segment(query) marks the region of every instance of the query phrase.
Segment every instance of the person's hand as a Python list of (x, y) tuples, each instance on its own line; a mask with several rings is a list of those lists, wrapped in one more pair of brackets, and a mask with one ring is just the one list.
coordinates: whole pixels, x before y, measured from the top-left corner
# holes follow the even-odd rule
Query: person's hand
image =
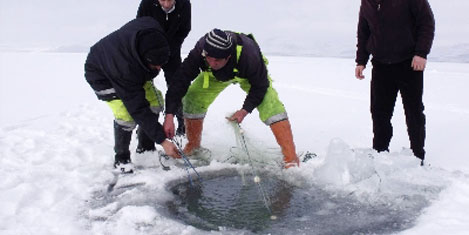
[(427, 60), (425, 58), (415, 55), (412, 60), (411, 67), (412, 67), (414, 71), (423, 71), (425, 68)]
[(174, 119), (174, 115), (172, 114), (166, 114), (163, 126), (163, 128), (167, 138), (173, 138), (174, 136), (175, 130)]
[(230, 121), (236, 121), (237, 123), (241, 123), (244, 119), (248, 113), (246, 110), (242, 109), (237, 111), (230, 117), (228, 117), (226, 118)]
[(178, 150), (176, 146), (173, 142), (166, 140), (164, 140), (161, 144), (162, 148), (163, 147), (165, 154), (174, 158), (181, 158), (181, 157)]
[(355, 71), (355, 77), (360, 80), (364, 79), (366, 77), (363, 74), (363, 72), (365, 68), (365, 66), (363, 65), (357, 65)]

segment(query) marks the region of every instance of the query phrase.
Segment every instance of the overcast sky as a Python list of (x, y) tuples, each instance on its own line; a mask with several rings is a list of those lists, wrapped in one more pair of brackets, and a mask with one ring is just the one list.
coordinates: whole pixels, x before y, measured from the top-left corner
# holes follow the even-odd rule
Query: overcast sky
[[(192, 0), (193, 28), (182, 49), (186, 53), (203, 34), (215, 27), (244, 32), (253, 32), (265, 53), (270, 54), (320, 56), (343, 57), (353, 57), (355, 52), (356, 36), (356, 27), (360, 0), (330, 0), (326, 1), (310, 0), (283, 1), (279, 0)], [(20, 1), (0, 0), (0, 50), (36, 50), (76, 52), (87, 52), (89, 47), (101, 38), (135, 17), (140, 0), (69, 0), (65, 1), (53, 0), (26, 0)], [(429, 0), (435, 14), (437, 30), (433, 50), (430, 56), (438, 60), (469, 61), (469, 13), (469, 0)]]

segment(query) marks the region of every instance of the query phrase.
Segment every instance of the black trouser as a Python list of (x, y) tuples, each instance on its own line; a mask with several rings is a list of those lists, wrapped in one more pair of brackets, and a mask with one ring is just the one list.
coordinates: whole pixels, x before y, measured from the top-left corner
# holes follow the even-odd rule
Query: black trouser
[(423, 71), (414, 71), (411, 66), (411, 59), (401, 63), (395, 64), (382, 64), (373, 60), (373, 65), (371, 87), (371, 111), (373, 122), (373, 131), (374, 135), (373, 142), (373, 148), (379, 151), (383, 151), (388, 150), (390, 141), (393, 134), (393, 128), (391, 123), (391, 119), (393, 114), (397, 93), (400, 92), (405, 113), (408, 133), (411, 147), (415, 156), (423, 160), (425, 156), (424, 146), (425, 136), (425, 123), (424, 106), (422, 101), (423, 91)]

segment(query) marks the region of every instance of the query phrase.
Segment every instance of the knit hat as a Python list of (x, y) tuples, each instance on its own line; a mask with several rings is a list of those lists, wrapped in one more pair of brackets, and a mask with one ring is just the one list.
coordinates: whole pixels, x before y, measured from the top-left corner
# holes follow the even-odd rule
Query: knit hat
[(137, 41), (137, 46), (139, 54), (144, 63), (155, 65), (162, 65), (166, 64), (169, 59), (170, 54), (170, 50), (169, 45), (165, 36), (161, 33), (155, 30), (149, 31), (143, 31), (139, 33)]
[(219, 29), (213, 29), (213, 30), (206, 34), (205, 39), (204, 50), (204, 54), (211, 57), (218, 58), (227, 58), (231, 53), (233, 45), (232, 39), (231, 35)]

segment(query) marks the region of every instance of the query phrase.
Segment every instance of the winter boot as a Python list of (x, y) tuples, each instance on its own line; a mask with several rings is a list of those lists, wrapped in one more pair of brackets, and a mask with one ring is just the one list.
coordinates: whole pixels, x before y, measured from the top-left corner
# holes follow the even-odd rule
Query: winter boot
[(272, 131), (277, 141), (281, 148), (284, 158), (283, 160), (285, 164), (285, 169), (293, 166), (299, 166), (299, 160), (296, 154), (290, 123), (288, 120), (283, 120), (270, 125)]
[(201, 135), (203, 127), (203, 123), (204, 119), (185, 119), (186, 133), (187, 138), (188, 142), (185, 146), (184, 149), (184, 153), (187, 155), (191, 155), (196, 149), (200, 148), (201, 142)]
[(182, 105), (181, 105), (178, 110), (176, 114), (177, 121), (178, 123), (178, 127), (176, 131), (176, 135), (180, 136), (184, 136), (185, 134), (185, 125), (183, 116), (182, 111)]
[(139, 126), (137, 129), (137, 134), (138, 144), (136, 150), (136, 152), (140, 154), (145, 152), (148, 151), (154, 151), (156, 150), (155, 146), (155, 142), (148, 137), (143, 130)]
[(115, 144), (114, 148), (115, 152), (115, 158), (114, 167), (118, 170), (123, 173), (133, 173), (133, 164), (131, 163), (129, 147), (131, 139), (132, 131), (127, 131), (122, 128), (118, 123), (114, 121), (114, 132)]

